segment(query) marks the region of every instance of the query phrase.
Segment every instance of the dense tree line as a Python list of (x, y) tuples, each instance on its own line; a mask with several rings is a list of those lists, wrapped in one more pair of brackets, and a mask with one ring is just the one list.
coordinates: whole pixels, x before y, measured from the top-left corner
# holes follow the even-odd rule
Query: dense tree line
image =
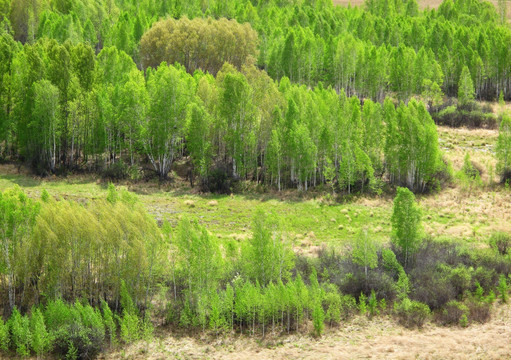
[[(214, 0), (206, 2), (197, 0), (131, 1), (20, 0), (4, 1), (0, 13), (3, 28), (13, 34), (15, 40), (32, 43), (43, 37), (55, 39), (59, 42), (87, 43), (98, 52), (104, 47), (114, 46), (130, 55), (139, 65), (145, 61), (139, 56), (139, 45), (143, 34), (161, 18), (220, 18), (235, 19), (239, 23), (250, 23), (259, 35), (259, 55), (256, 63), (276, 79), (286, 76), (294, 81), (312, 86), (320, 81), (339, 90), (344, 87), (348, 94), (380, 100), (389, 92), (395, 92), (403, 100), (414, 94), (422, 94), (434, 90), (456, 97), (463, 68), (467, 67), (475, 87), (475, 94), (478, 99), (497, 99), (501, 90), (507, 100), (510, 96), (510, 30), (503, 16), (502, 6), (496, 9), (488, 2), (477, 0), (445, 0), (438, 9), (419, 10), (416, 1), (368, 0), (364, 7), (337, 8), (328, 0), (315, 1), (247, 0), (228, 3)], [(196, 42), (197, 38), (176, 36), (166, 51), (184, 49), (187, 41)], [(233, 34), (232, 43), (236, 37), (230, 26), (215, 27), (219, 33), (210, 43)], [(250, 45), (245, 49), (243, 43), (252, 44), (252, 39), (235, 44), (242, 52), (251, 51)], [(160, 59), (159, 51), (152, 55)], [(194, 23), (188, 21), (189, 27), (194, 28)], [(163, 24), (157, 23), (153, 32)], [(198, 53), (211, 51), (203, 49)], [(167, 19), (167, 24), (175, 22)]]
[(301, 257), (293, 252), (288, 234), (282, 232), (278, 216), (258, 211), (253, 220), (250, 239), (242, 243), (232, 240), (220, 241), (198, 222), (184, 217), (173, 227), (166, 221), (160, 227), (147, 213), (132, 193), (117, 190), (110, 184), (106, 198), (84, 204), (54, 199), (45, 191), (39, 200), (29, 200), (19, 187), (0, 193), (0, 215), (3, 230), (0, 234), (1, 305), (8, 318), (6, 322), (0, 316), (0, 351), (26, 356), (32, 353), (41, 355), (51, 351), (72, 358), (92, 358), (105, 346), (151, 338), (154, 320), (182, 328), (258, 335), (309, 331), (319, 337), (326, 326), (334, 327), (357, 313), (374, 317), (380, 313), (393, 314), (406, 326), (421, 326), (432, 311), (436, 311), (435, 319), (441, 323), (465, 326), (472, 322), (485, 322), (491, 314), (490, 309), (497, 296), (506, 303), (508, 295), (507, 277), (511, 272), (511, 260), (508, 253), (511, 243), (509, 234), (497, 233), (489, 241), (491, 247), (474, 249), (457, 243), (425, 239), (421, 224), (421, 212), (411, 191), (406, 188), (398, 188), (393, 210), (391, 247), (375, 242), (370, 229), (360, 229), (358, 236), (342, 250), (325, 248), (315, 257)]
[(84, 169), (100, 171), (117, 167), (136, 167), (147, 162), (162, 179), (167, 177), (175, 160), (189, 156), (195, 172), (207, 187), (211, 172), (220, 166), (235, 178), (255, 180), (278, 188), (289, 187), (307, 188), (328, 182), (347, 192), (378, 188), (386, 173), (391, 182), (422, 192), (431, 184), (435, 175), (442, 168), (434, 124), (423, 103), (414, 100), (396, 105), (389, 99), (383, 105), (366, 99), (363, 103), (356, 95), (348, 97), (342, 89), (338, 91), (321, 83), (313, 89), (293, 83), (286, 77), (277, 82), (252, 65), (243, 65), (240, 71), (228, 63), (223, 66), (215, 77), (197, 70), (192, 76), (182, 65), (168, 65), (164, 62), (157, 67), (141, 71), (127, 54), (114, 47), (106, 47), (97, 56), (89, 45), (43, 39), (22, 46), (5, 33), (1, 38), (4, 57), (11, 62), (6, 62), (2, 85), (2, 153), (5, 158), (18, 159), (30, 164), (40, 173)]

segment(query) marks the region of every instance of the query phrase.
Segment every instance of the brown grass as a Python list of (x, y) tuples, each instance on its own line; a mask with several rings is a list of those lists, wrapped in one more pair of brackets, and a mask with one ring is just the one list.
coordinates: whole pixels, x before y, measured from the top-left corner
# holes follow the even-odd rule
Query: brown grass
[[(507, 305), (495, 309), (489, 322), (485, 324), (471, 324), (468, 328), (444, 327), (428, 324), (422, 330), (411, 330), (403, 328), (388, 317), (378, 317), (372, 320), (360, 316), (353, 320), (343, 324), (337, 329), (328, 329), (326, 334), (320, 339), (315, 339), (305, 335), (292, 335), (286, 336), (270, 335), (263, 339), (258, 336), (250, 337), (235, 335), (226, 335), (218, 337), (211, 335), (203, 335), (195, 337), (175, 337), (167, 333), (160, 334), (156, 340), (149, 344), (139, 343), (118, 351), (103, 354), (102, 359), (167, 359), (171, 358), (188, 359), (365, 359), (481, 359), (489, 360), (494, 359), (504, 360), (511, 359), (511, 348), (508, 343), (511, 332), (511, 307)], [(311, 330), (309, 325), (305, 331)]]

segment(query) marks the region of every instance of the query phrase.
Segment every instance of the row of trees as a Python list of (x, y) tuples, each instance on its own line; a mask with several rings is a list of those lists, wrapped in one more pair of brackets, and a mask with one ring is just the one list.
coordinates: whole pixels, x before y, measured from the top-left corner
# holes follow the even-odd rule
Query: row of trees
[(206, 183), (212, 168), (223, 166), (235, 177), (273, 184), (278, 188), (295, 186), (304, 189), (327, 182), (338, 185), (341, 190), (366, 189), (376, 186), (386, 172), (393, 183), (405, 185), (414, 190), (423, 191), (442, 167), (434, 124), (423, 103), (414, 100), (396, 106), (388, 98), (383, 105), (367, 100), (362, 105), (359, 98), (319, 85), (313, 89), (293, 84), (287, 77), (276, 83), (263, 71), (247, 65), (239, 71), (229, 64), (224, 65), (215, 77), (197, 70), (192, 76), (180, 65), (170, 66), (163, 62), (159, 67), (140, 71), (129, 56), (113, 47), (105, 48), (96, 57), (91, 46), (67, 42), (63, 46), (52, 40), (40, 40), (22, 47), (5, 34), (0, 39), (5, 49), (0, 97), (2, 101), (2, 152), (4, 157), (26, 161), (41, 173), (77, 168), (101, 170), (121, 162), (130, 166), (148, 163), (161, 178), (166, 178), (175, 160), (189, 155), (195, 172)]
[(392, 312), (408, 326), (421, 325), (431, 310), (441, 309), (438, 316), (446, 321), (459, 320), (460, 324), (487, 319), (497, 286), (503, 302), (507, 301), (508, 289), (505, 277), (511, 272), (511, 265), (504, 244), (509, 244), (509, 235), (502, 234), (490, 245), (496, 248), (474, 251), (454, 244), (425, 240), (421, 225), (421, 211), (412, 192), (406, 188), (398, 188), (391, 219), (392, 227), (391, 249), (375, 242), (369, 229), (360, 229), (359, 234), (341, 255), (338, 251), (324, 249), (317, 258), (296, 258), (286, 234), (280, 232), (279, 217), (259, 211), (254, 216), (251, 238), (242, 244), (233, 240), (220, 242), (196, 221), (183, 217), (174, 229), (166, 222), (159, 228), (133, 195), (125, 191), (118, 191), (110, 184), (105, 200), (96, 200), (84, 205), (66, 201), (57, 201), (44, 191), (40, 200), (29, 200), (19, 187), (0, 194), (0, 213), (5, 231), (0, 234), (2, 281), (2, 305), (11, 318), (5, 324), (0, 317), (0, 351), (11, 349), (23, 357), (33, 352), (39, 355), (51, 350), (70, 356), (93, 357), (100, 349), (103, 342), (115, 344), (119, 338), (125, 343), (152, 335), (151, 314), (183, 328), (210, 329), (215, 332), (234, 331), (253, 334), (279, 331), (286, 332), (310, 329), (319, 336), (327, 324), (334, 326), (357, 312), (374, 316), (381, 312)]
[[(419, 10), (416, 1), (399, 1), (377, 0), (367, 1), (364, 7), (343, 8), (333, 5), (331, 1), (263, 1), (243, 0), (227, 4), (223, 1), (173, 0), (155, 1), (75, 1), (22, 0), (10, 2), (6, 1), (0, 11), (3, 27), (11, 32), (17, 41), (32, 42), (44, 37), (55, 39), (61, 43), (70, 40), (74, 43), (87, 43), (99, 52), (103, 47), (114, 46), (128, 54), (139, 64), (157, 65), (139, 56), (139, 45), (143, 34), (162, 17), (183, 18), (184, 21), (166, 20), (167, 25), (185, 26), (193, 34), (201, 34), (199, 23), (207, 20), (187, 21), (184, 17), (191, 19), (208, 17), (234, 19), (240, 23), (248, 23), (259, 33), (259, 55), (256, 63), (276, 79), (286, 76), (295, 81), (312, 86), (321, 81), (338, 89), (344, 88), (350, 93), (380, 101), (388, 91), (396, 92), (403, 99), (423, 92), (430, 81), (446, 94), (456, 96), (463, 65), (467, 66), (475, 86), (476, 96), (481, 99), (497, 99), (501, 90), (507, 100), (511, 97), (509, 60), (511, 31), (504, 20), (503, 5), (497, 10), (490, 3), (478, 0), (445, 0), (438, 9)], [(231, 29), (234, 20), (214, 27), (216, 35), (208, 45), (224, 38), (235, 44), (242, 53), (252, 54), (254, 36), (246, 24), (241, 32)], [(197, 38), (177, 34), (165, 51), (173, 53), (190, 52), (194, 45), (183, 49), (183, 41), (196, 42)], [(227, 44), (218, 44), (218, 49), (201, 49), (200, 54), (214, 52), (212, 59), (230, 57), (220, 54)], [(189, 69), (201, 64), (203, 70), (210, 70), (212, 64), (182, 63)], [(163, 60), (160, 51), (152, 49), (151, 59)], [(167, 60), (191, 61), (172, 55)], [(162, 23), (157, 23), (152, 31), (154, 36), (157, 28), (162, 28)], [(198, 39), (202, 41), (210, 37), (204, 36)]]

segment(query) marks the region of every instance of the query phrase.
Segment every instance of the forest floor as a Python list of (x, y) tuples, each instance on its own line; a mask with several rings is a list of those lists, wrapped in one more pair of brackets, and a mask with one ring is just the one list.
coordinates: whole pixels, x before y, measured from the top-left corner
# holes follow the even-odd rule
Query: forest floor
[(371, 319), (361, 316), (342, 324), (337, 328), (331, 328), (319, 339), (306, 335), (269, 335), (263, 339), (258, 335), (254, 336), (226, 335), (216, 336), (209, 334), (193, 337), (180, 337), (168, 332), (160, 333), (152, 343), (139, 342), (123, 349), (106, 352), (100, 359), (120, 360), (125, 359), (149, 359), (153, 360), (174, 359), (225, 359), (232, 360), (255, 359), (422, 359), (452, 359), (467, 360), (471, 359), (498, 360), (511, 359), (511, 348), (508, 343), (511, 332), (511, 305), (499, 305), (494, 309), (491, 320), (484, 324), (471, 324), (466, 328), (456, 327), (440, 327), (433, 324), (427, 324), (421, 329), (406, 329), (387, 316), (382, 316)]

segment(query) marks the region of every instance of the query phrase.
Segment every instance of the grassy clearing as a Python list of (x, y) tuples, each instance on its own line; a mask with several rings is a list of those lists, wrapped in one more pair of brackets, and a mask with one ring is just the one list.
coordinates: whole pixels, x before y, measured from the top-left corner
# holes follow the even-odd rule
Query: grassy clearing
[[(167, 220), (174, 224), (183, 216), (195, 217), (220, 239), (241, 241), (250, 236), (251, 219), (256, 210), (260, 208), (267, 212), (274, 212), (282, 218), (282, 227), (297, 252), (313, 253), (323, 244), (339, 246), (354, 238), (358, 230), (366, 226), (376, 239), (382, 242), (388, 241), (390, 234), (390, 217), (392, 209), (392, 197), (359, 197), (349, 203), (328, 205), (321, 196), (315, 198), (313, 193), (305, 195), (295, 191), (280, 193), (241, 195), (208, 195), (194, 194), (179, 178), (177, 184), (164, 186), (153, 183), (125, 184), (120, 186), (136, 193), (147, 208), (159, 221)], [(461, 168), (465, 153), (469, 153), (473, 162), (477, 164), (482, 171), (483, 186), (468, 188), (456, 184), (435, 194), (418, 198), (424, 213), (424, 229), (431, 236), (441, 236), (473, 242), (485, 243), (490, 234), (496, 230), (511, 231), (511, 192), (500, 186), (490, 186), (491, 168), (495, 166), (493, 151), (498, 134), (497, 130), (473, 130), (438, 127), (439, 136), (444, 155), (452, 164), (455, 171)], [(106, 196), (106, 184), (91, 176), (71, 176), (66, 179), (49, 178), (45, 179), (34, 177), (12, 165), (1, 165), (0, 170), (0, 191), (17, 184), (24, 188), (31, 197), (39, 197), (43, 189), (58, 198), (84, 202)]]

